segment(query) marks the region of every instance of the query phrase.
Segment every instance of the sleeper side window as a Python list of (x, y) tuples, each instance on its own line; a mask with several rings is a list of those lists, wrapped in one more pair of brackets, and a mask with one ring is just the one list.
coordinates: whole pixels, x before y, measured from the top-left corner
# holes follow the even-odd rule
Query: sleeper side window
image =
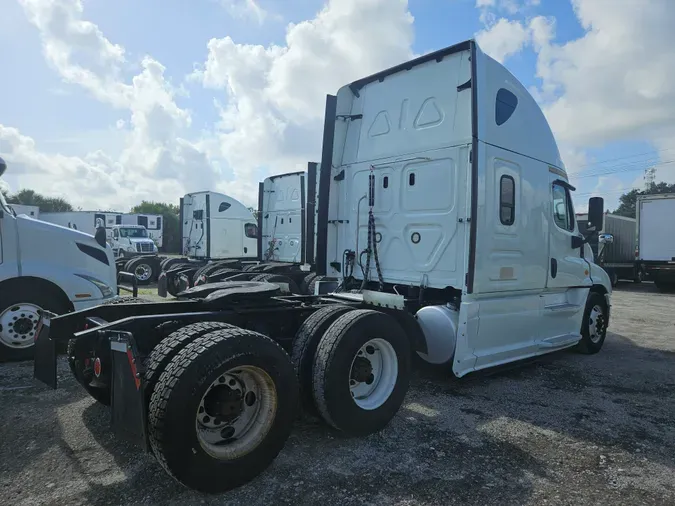
[(503, 225), (510, 226), (514, 224), (515, 220), (515, 182), (512, 176), (504, 175), (500, 179), (500, 199), (499, 203), (500, 221)]
[(558, 184), (553, 184), (553, 215), (556, 225), (563, 230), (572, 231), (574, 230), (573, 210), (568, 189)]
[(517, 96), (508, 90), (502, 88), (498, 90), (496, 97), (495, 118), (496, 124), (499, 126), (505, 123), (513, 114), (518, 104)]

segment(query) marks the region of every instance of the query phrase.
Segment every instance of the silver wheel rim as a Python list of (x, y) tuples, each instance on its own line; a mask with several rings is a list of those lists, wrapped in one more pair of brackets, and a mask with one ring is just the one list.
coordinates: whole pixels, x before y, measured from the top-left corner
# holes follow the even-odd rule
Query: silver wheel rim
[(387, 340), (376, 338), (368, 341), (358, 350), (352, 362), (349, 378), (349, 384), (351, 395), (354, 401), (363, 410), (375, 410), (384, 404), (390, 396), (394, 389), (398, 378), (398, 358), (392, 345)]
[(589, 336), (592, 342), (597, 344), (601, 340), (604, 333), (604, 326), (605, 322), (604, 311), (599, 305), (595, 305), (592, 309), (589, 316)]
[(12, 305), (4, 310), (0, 315), (0, 342), (7, 347), (17, 349), (24, 349), (33, 346), (35, 335), (41, 316), (42, 309), (38, 306), (34, 304), (24, 302)]
[(213, 457), (222, 460), (230, 460), (238, 458), (251, 452), (262, 442), (271, 428), (275, 418), (278, 401), (276, 388), (270, 376), (263, 370), (254, 366), (242, 366), (227, 371), (219, 376), (209, 387), (202, 397), (196, 413), (196, 428), (198, 441), (203, 449)]
[(152, 268), (147, 264), (140, 264), (135, 267), (134, 273), (135, 277), (140, 281), (145, 281), (149, 280), (152, 275)]

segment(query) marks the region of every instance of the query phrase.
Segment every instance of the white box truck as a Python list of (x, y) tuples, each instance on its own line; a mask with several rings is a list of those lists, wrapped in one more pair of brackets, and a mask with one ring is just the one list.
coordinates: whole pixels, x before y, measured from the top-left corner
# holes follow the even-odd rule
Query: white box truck
[[(111, 249), (105, 243), (99, 244), (92, 235), (34, 219), (24, 214), (17, 214), (0, 193), (0, 361), (28, 359), (32, 357), (34, 341), (41, 319), (41, 311), (46, 310), (57, 314), (61, 314), (98, 305), (117, 296), (117, 275)], [(6, 163), (0, 158), (0, 177), (6, 171)]]
[(636, 213), (638, 242), (636, 252), (636, 257), (640, 263), (644, 265), (645, 272), (648, 278), (653, 280), (659, 290), (668, 291), (675, 289), (675, 223), (671, 220), (675, 213), (675, 194), (642, 195), (638, 197), (636, 204)]
[(122, 223), (122, 213), (95, 211), (73, 211), (69, 212), (45, 212), (40, 214), (40, 220), (76, 230), (92, 235), (95, 234), (98, 222), (102, 222), (106, 230), (106, 236), (110, 240), (113, 227)]
[[(605, 213), (603, 229), (594, 234), (589, 241), (589, 245), (593, 251), (595, 263), (599, 265), (608, 273), (613, 287), (617, 285), (620, 280), (630, 280), (636, 283), (642, 282), (644, 275), (644, 265), (636, 259), (635, 253), (636, 249), (636, 219), (609, 213)], [(585, 234), (588, 226), (588, 214), (579, 213), (577, 217), (578, 226), (581, 233)]]
[[(56, 388), (54, 343), (75, 338), (83, 356), (104, 357), (107, 382), (98, 383), (97, 397), (112, 406), (109, 414), (114, 432), (135, 442), (155, 456), (169, 474), (187, 487), (210, 493), (222, 492), (249, 482), (271, 464), (289, 436), (300, 400), (334, 429), (354, 437), (380, 432), (396, 415), (410, 386), (412, 353), (459, 376), (483, 369), (572, 347), (585, 354), (599, 353), (604, 343), (610, 314), (611, 288), (607, 273), (591, 261), (587, 240), (577, 229), (568, 177), (551, 130), (536, 101), (512, 74), (470, 40), (432, 53), (345, 85), (326, 101), (317, 236), (317, 272), (338, 278), (322, 296), (286, 296), (277, 283), (249, 281), (211, 283), (186, 290), (178, 302), (130, 304), (56, 317), (39, 333), (35, 377)], [(603, 228), (603, 201), (598, 197), (589, 200), (589, 234)], [(86, 320), (94, 322), (88, 330), (73, 334)]]
[(13, 210), (17, 216), (20, 215), (25, 215), (35, 219), (39, 219), (40, 213), (39, 206), (26, 205), (16, 204), (10, 204), (10, 206)]

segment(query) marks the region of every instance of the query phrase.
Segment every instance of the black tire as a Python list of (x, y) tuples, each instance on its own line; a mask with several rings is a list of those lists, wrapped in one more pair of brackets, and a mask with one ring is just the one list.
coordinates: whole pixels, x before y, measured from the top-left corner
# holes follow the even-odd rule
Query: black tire
[(309, 286), (313, 279), (316, 278), (317, 274), (315, 273), (310, 273), (304, 277), (300, 285), (300, 289), (302, 294), (309, 295), (313, 295), (313, 292), (310, 293), (309, 288)]
[(98, 402), (108, 407), (111, 402), (111, 389), (110, 385), (95, 381), (93, 365), (91, 358), (86, 356), (86, 354), (76, 352), (76, 340), (72, 339), (68, 341), (67, 350), (67, 358), (70, 369), (77, 382), (83, 387), (88, 394)]
[(211, 273), (223, 267), (217, 263), (211, 263), (203, 266), (197, 270), (193, 276), (193, 279), (195, 282), (203, 275), (207, 277)]
[(184, 263), (185, 259), (178, 257), (166, 257), (160, 264), (160, 271), (166, 271), (173, 265), (180, 263)]
[(287, 276), (267, 273), (258, 275), (252, 278), (251, 281), (262, 281), (272, 283), (278, 282), (281, 283), (288, 283), (290, 294), (300, 294), (300, 290), (297, 284), (292, 279)]
[[(607, 329), (607, 305), (604, 296), (596, 292), (590, 292), (587, 300), (582, 322), (581, 334), (582, 338), (576, 346), (577, 351), (586, 354), (594, 354), (600, 351), (604, 343)], [(603, 319), (600, 321), (592, 316), (592, 310), (597, 307), (601, 309)], [(596, 325), (592, 331), (591, 327), (592, 325)]]
[(612, 287), (616, 287), (617, 286), (619, 282), (619, 278), (617, 272), (614, 270), (610, 270), (608, 273), (610, 278), (610, 282)]
[(299, 382), (300, 396), (303, 407), (313, 414), (319, 414), (315, 404), (312, 391), (313, 367), (316, 351), (322, 338), (326, 331), (335, 320), (353, 308), (348, 306), (340, 305), (331, 305), (322, 308), (310, 315), (302, 324), (295, 335), (292, 346), (291, 359)]
[[(6, 288), (0, 291), (0, 362), (28, 360), (33, 359), (34, 349), (34, 337), (31, 332), (35, 330), (39, 317), (37, 310), (28, 312), (21, 312), (21, 303), (31, 305), (43, 310), (47, 310), (56, 314), (64, 314), (70, 310), (68, 299), (65, 295), (54, 290), (44, 290), (40, 284), (23, 283), (15, 288)], [(15, 347), (14, 343), (26, 343), (25, 347)]]
[(146, 285), (151, 283), (157, 279), (158, 271), (157, 263), (153, 257), (137, 257), (126, 263), (125, 270), (135, 275), (138, 285)]
[[(149, 407), (149, 439), (155, 456), (164, 469), (182, 484), (199, 491), (211, 493), (223, 492), (247, 483), (266, 469), (282, 449), (289, 435), (298, 404), (298, 386), (288, 355), (279, 345), (269, 338), (255, 332), (242, 329), (222, 329), (207, 334), (190, 343), (174, 357), (157, 382)], [(217, 458), (206, 452), (197, 434), (197, 414), (203, 396), (215, 381), (228, 372), (232, 375), (239, 368), (251, 367), (263, 372), (267, 382), (263, 391), (269, 394), (253, 401), (260, 403), (262, 413), (270, 413), (270, 394), (276, 397), (276, 409), (271, 417), (260, 416), (251, 427), (269, 424), (266, 430), (253, 439), (253, 443), (240, 449), (240, 454), (227, 458)], [(226, 444), (218, 448), (228, 448)]]
[(315, 293), (317, 283), (321, 281), (326, 281), (334, 279), (329, 277), (325, 276), (316, 275), (308, 284), (308, 289), (307, 287), (308, 295), (314, 295)]
[[(362, 436), (374, 433), (385, 427), (395, 415), (403, 402), (409, 386), (411, 365), (411, 348), (410, 343), (403, 329), (392, 316), (373, 310), (353, 310), (339, 317), (328, 329), (320, 341), (315, 357), (312, 383), (314, 401), (323, 419), (331, 426), (349, 435)], [(379, 339), (393, 350), (396, 356), (397, 372), (392, 390), (382, 404), (371, 409), (365, 409), (359, 406), (353, 397), (350, 388), (352, 365), (360, 349), (373, 339)]]
[(222, 268), (208, 274), (200, 276), (200, 278), (195, 280), (195, 287), (198, 283), (198, 281), (203, 280), (201, 283), (205, 283), (218, 282), (226, 280), (233, 275), (237, 274), (241, 271), (235, 269), (229, 268)]
[(149, 355), (145, 360), (146, 397), (149, 402), (157, 381), (162, 372), (164, 371), (170, 362), (183, 348), (196, 339), (215, 330), (223, 329), (236, 328), (232, 325), (221, 322), (199, 322), (185, 326), (173, 332), (166, 337), (156, 346), (152, 350)]
[(638, 268), (636, 272), (636, 275), (633, 280), (635, 282), (633, 283), (640, 284), (644, 279), (644, 273), (642, 269)]

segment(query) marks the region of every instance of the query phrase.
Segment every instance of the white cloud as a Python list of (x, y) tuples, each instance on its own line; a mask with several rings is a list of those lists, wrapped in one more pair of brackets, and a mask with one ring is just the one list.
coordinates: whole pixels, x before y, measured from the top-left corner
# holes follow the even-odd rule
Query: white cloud
[[(143, 194), (158, 199), (177, 200), (182, 193), (181, 187), (190, 186), (193, 190), (213, 187), (221, 178), (221, 171), (198, 143), (183, 139), (191, 124), (191, 113), (177, 105), (176, 98), (180, 93), (166, 78), (164, 66), (149, 56), (143, 57), (140, 63), (141, 72), (129, 79), (125, 78), (131, 65), (126, 59), (124, 47), (108, 40), (97, 26), (83, 18), (83, 3), (79, 0), (19, 0), (27, 16), (39, 31), (46, 60), (65, 82), (81, 87), (97, 100), (128, 113), (130, 120), (119, 119), (114, 126), (122, 131), (129, 126), (126, 144), (120, 153), (99, 153), (81, 158), (62, 157), (54, 162), (36, 150), (33, 140), (5, 127), (6, 142), (10, 144), (9, 161), (18, 162), (22, 168), (21, 185), (32, 184), (34, 189), (52, 194), (61, 187), (57, 179), (67, 180), (77, 166), (77, 174), (91, 178), (91, 185), (98, 189), (100, 205), (109, 207), (108, 202), (138, 202)], [(66, 191), (62, 192), (76, 203), (91, 197), (89, 193)], [(42, 180), (28, 181), (25, 170), (39, 172), (45, 167)], [(168, 187), (173, 189), (170, 194), (163, 193)], [(63, 179), (58, 173), (64, 171)]]
[[(406, 0), (331, 0), (313, 19), (288, 26), (284, 45), (270, 46), (239, 44), (228, 37), (209, 41), (206, 61), (190, 78), (217, 92), (218, 98), (213, 102), (221, 114), (218, 124), (191, 136), (192, 114), (181, 102), (189, 103), (189, 93), (171, 83), (162, 64), (148, 55), (131, 62), (123, 46), (108, 39), (98, 26), (85, 19), (82, 0), (18, 0), (41, 36), (45, 59), (66, 84), (79, 87), (94, 98), (126, 115), (107, 126), (123, 143), (117, 152), (93, 149), (88, 155), (72, 156), (48, 154), (26, 133), (0, 124), (0, 148), (11, 167), (9, 173), (15, 187), (30, 187), (45, 194), (66, 196), (77, 206), (92, 208), (126, 208), (144, 198), (175, 202), (183, 192), (206, 189), (223, 191), (254, 206), (258, 181), (267, 175), (300, 168), (320, 156), (325, 94), (335, 92), (345, 83), (408, 59), (412, 55), (413, 23)], [(228, 2), (228, 6), (265, 16), (257, 1)]]
[(672, 48), (675, 44), (675, 33), (672, 29), (672, 22), (675, 18), (675, 3), (670, 0), (632, 1), (615, 2), (610, 0), (574, 0), (573, 4), (580, 23), (587, 32), (581, 37), (561, 45), (550, 44), (550, 37), (543, 37), (538, 52), (537, 76), (542, 80), (544, 95), (547, 99), (545, 110), (555, 132), (562, 140), (580, 146), (599, 146), (606, 142), (632, 138), (651, 140), (668, 138), (671, 145), (675, 144), (675, 130), (672, 120), (675, 115), (675, 60)]
[(267, 10), (263, 9), (257, 0), (221, 0), (221, 2), (234, 17), (239, 18), (252, 18), (260, 24), (263, 24), (269, 14)]
[(222, 107), (218, 135), (223, 155), (235, 169), (238, 176), (257, 167), (269, 165), (274, 173), (320, 156), (323, 113), (326, 94), (336, 92), (341, 85), (410, 58), (413, 35), (413, 19), (408, 10), (407, 0), (331, 0), (313, 19), (288, 26), (284, 46), (238, 44), (229, 37), (209, 40), (207, 61), (193, 75), (193, 79), (199, 79), (205, 87), (225, 90), (228, 103)]
[(507, 58), (521, 51), (531, 38), (531, 34), (523, 24), (517, 21), (509, 21), (506, 19), (502, 18), (493, 25), (481, 31), (476, 34), (476, 41), (483, 51), (499, 62), (503, 62)]

